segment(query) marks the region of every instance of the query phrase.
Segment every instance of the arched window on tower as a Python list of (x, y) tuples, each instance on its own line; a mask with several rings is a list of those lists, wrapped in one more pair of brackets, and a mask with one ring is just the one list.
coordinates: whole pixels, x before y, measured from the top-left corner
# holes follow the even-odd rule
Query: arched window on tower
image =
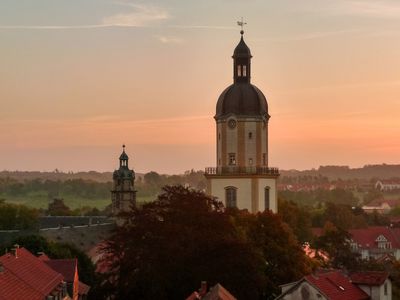
[(247, 66), (245, 65), (243, 65), (242, 72), (243, 77), (246, 77), (247, 75)]
[(265, 193), (265, 200), (264, 198), (265, 202), (264, 200), (265, 204), (265, 209), (266, 211), (270, 209), (270, 187), (266, 186), (264, 191)]
[(230, 208), (237, 207), (237, 188), (232, 186), (231, 186), (225, 188), (225, 203), (227, 208)]
[(242, 75), (241, 65), (238, 65), (237, 68), (237, 76), (239, 77), (243, 76)]

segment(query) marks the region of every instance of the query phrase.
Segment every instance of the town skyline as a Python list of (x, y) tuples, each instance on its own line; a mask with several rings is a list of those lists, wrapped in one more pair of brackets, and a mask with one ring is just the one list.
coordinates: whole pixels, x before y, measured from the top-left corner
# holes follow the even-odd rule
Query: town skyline
[(138, 172), (181, 173), (191, 168), (200, 169), (215, 165), (215, 105), (221, 91), (232, 82), (232, 53), (240, 38), (237, 22), (243, 16), (247, 23), (244, 37), (252, 52), (252, 82), (262, 90), (268, 99), (270, 119), (270, 165), (286, 169), (310, 169), (325, 165), (348, 165), (356, 168), (367, 164), (398, 163), (400, 126), (396, 112), (400, 111), (399, 43), (398, 34), (400, 4), (393, 1), (338, 1), (322, 4), (318, 1), (283, 1), (278, 3), (210, 1), (188, 3), (184, 1), (88, 1), (83, 4), (79, 1), (44, 1), (0, 2), (0, 54), (4, 61), (4, 67), (0, 72), (0, 97), (3, 108), (0, 112), (1, 169), (15, 170), (110, 171), (116, 168), (122, 144), (126, 144), (131, 166)]

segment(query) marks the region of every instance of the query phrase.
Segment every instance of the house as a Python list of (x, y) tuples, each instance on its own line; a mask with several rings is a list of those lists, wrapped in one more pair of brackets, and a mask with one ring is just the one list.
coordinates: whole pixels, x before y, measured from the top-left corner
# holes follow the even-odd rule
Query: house
[(87, 298), (87, 295), (91, 287), (79, 281), (78, 268), (78, 264), (77, 259), (50, 259), (43, 253), (39, 258), (47, 264), (51, 268), (57, 272), (63, 275), (65, 281), (67, 285), (67, 291), (73, 300), (82, 300)]
[(195, 300), (199, 299), (204, 300), (237, 300), (233, 295), (220, 284), (218, 283), (212, 287), (207, 292), (207, 282), (202, 280), (200, 289), (198, 291), (194, 291), (190, 296), (185, 299), (188, 300)]
[(392, 299), (392, 284), (388, 272), (364, 271), (366, 272), (360, 272), (352, 273), (350, 276), (351, 281), (359, 287), (371, 297), (371, 299), (389, 300)]
[(0, 257), (0, 300), (21, 300), (25, 299), (34, 300), (58, 300), (65, 299), (82, 300), (86, 299), (90, 287), (79, 281), (77, 259), (51, 259), (46, 255), (42, 253), (38, 258), (24, 248), (19, 248), (16, 244), (16, 248), (11, 253), (7, 253)]
[(299, 300), (303, 299), (312, 300), (344, 300), (348, 299), (355, 300), (392, 300), (391, 282), (386, 272), (361, 272), (355, 273), (349, 276), (340, 270), (320, 270), (314, 274), (308, 275), (298, 281), (280, 286), (283, 292), (275, 299), (290, 300)]
[(32, 300), (69, 299), (66, 289), (66, 283), (62, 275), (55, 271), (24, 248), (20, 248), (17, 246), (12, 253), (7, 253), (0, 257), (0, 300), (20, 300), (27, 299)]
[(400, 190), (400, 180), (378, 180), (375, 184), (375, 188), (381, 191), (385, 191)]
[(358, 229), (350, 229), (349, 232), (351, 236), (351, 241), (350, 241), (352, 249), (360, 254), (362, 259), (367, 259), (372, 258), (377, 260), (387, 255), (392, 256), (397, 259), (400, 259), (400, 230), (397, 228), (393, 228), (382, 226), (375, 226), (366, 228)]
[[(354, 251), (360, 254), (362, 259), (368, 259), (372, 258), (377, 260), (381, 260), (385, 257), (392, 257), (396, 259), (400, 259), (400, 228), (396, 228), (381, 226), (370, 226), (372, 227), (357, 229), (352, 229), (348, 230), (351, 236), (350, 244), (353, 250)], [(324, 233), (322, 228), (313, 228), (312, 231), (315, 236), (320, 236)]]

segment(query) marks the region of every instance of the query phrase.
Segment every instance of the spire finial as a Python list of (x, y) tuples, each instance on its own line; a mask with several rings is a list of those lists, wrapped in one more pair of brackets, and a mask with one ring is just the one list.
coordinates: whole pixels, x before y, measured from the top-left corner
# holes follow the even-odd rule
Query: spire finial
[(123, 151), (125, 151), (125, 147), (126, 147), (124, 143), (122, 146), (123, 147)]
[(243, 36), (244, 32), (244, 30), (243, 30), (245, 25), (247, 25), (247, 23), (243, 21), (243, 17), (241, 17), (241, 21), (237, 21), (237, 25), (242, 27), (241, 28), (240, 34)]

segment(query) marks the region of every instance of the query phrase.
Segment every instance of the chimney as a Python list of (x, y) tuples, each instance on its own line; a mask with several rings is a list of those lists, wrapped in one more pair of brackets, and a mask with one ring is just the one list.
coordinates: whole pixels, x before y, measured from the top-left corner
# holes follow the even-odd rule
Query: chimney
[(199, 290), (199, 296), (202, 297), (206, 295), (207, 291), (207, 281), (201, 281), (201, 286)]
[(16, 244), (15, 243), (14, 248), (11, 249), (16, 259), (17, 257), (18, 259), (18, 252), (19, 246), (20, 245)]

